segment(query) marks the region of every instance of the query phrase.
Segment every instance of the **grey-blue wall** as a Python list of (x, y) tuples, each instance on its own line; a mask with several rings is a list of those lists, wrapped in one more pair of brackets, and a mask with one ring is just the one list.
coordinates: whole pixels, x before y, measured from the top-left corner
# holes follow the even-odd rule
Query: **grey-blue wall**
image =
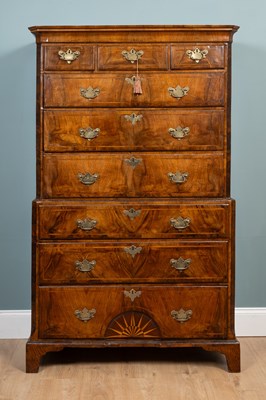
[(0, 192), (0, 310), (17, 309), (30, 309), (31, 202), (35, 195), (35, 49), (34, 38), (26, 28), (30, 25), (63, 25), (132, 24), (233, 24), (242, 26), (234, 38), (233, 57), (232, 147), (232, 195), (237, 201), (237, 267), (236, 306), (241, 307), (266, 307), (266, 293), (265, 289), (266, 275), (265, 261), (266, 257), (266, 138), (265, 124), (266, 110), (266, 66), (266, 0), (188, 0), (184, 1), (172, 0), (44, 0), (0, 0)]

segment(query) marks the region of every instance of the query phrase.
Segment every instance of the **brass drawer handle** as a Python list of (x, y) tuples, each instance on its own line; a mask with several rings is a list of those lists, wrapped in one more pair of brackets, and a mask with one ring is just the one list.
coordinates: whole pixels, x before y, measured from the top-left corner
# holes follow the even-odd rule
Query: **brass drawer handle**
[(78, 176), (79, 181), (83, 184), (88, 186), (93, 184), (98, 180), (100, 176), (97, 173), (91, 174), (89, 172), (87, 173), (78, 173), (77, 178)]
[(74, 314), (76, 317), (78, 319), (85, 323), (86, 323), (93, 318), (96, 313), (96, 309), (90, 309), (90, 310), (85, 307), (81, 310), (75, 310)]
[(86, 218), (83, 220), (80, 219), (76, 221), (78, 228), (85, 231), (89, 231), (95, 228), (97, 224), (97, 220), (95, 220), (88, 218)]
[(140, 50), (138, 50), (138, 51), (133, 48), (129, 51), (125, 51), (127, 50), (122, 51), (121, 53), (126, 60), (131, 62), (132, 63), (133, 63), (138, 60), (140, 60), (142, 56), (144, 53), (144, 51)]
[(172, 183), (181, 184), (187, 181), (189, 175), (188, 172), (182, 172), (178, 171), (175, 173), (170, 172), (167, 174), (169, 179)]
[(100, 131), (100, 129), (98, 128), (94, 129), (90, 127), (86, 128), (80, 128), (79, 131), (80, 137), (81, 137), (90, 141), (91, 140), (95, 138), (99, 135)]
[(190, 265), (192, 260), (190, 259), (184, 259), (181, 257), (177, 258), (179, 259), (171, 259), (170, 262), (171, 267), (172, 267), (179, 271), (179, 272), (183, 272), (184, 270), (188, 269)]
[(138, 69), (137, 71), (137, 75), (130, 78), (125, 78), (125, 80), (128, 84), (132, 85), (133, 89), (133, 94), (135, 95), (139, 95), (143, 93), (141, 85), (141, 82), (142, 80), (138, 74)]
[(135, 156), (131, 157), (130, 159), (125, 159), (124, 161), (134, 169), (136, 166), (142, 162), (142, 160), (140, 157), (139, 159), (134, 157)]
[(124, 118), (128, 121), (132, 123), (132, 125), (134, 125), (138, 122), (143, 118), (143, 115), (140, 114), (138, 115), (134, 113), (130, 114), (132, 115), (125, 115)]
[(208, 50), (201, 50), (198, 48), (193, 49), (195, 50), (187, 50), (186, 53), (189, 58), (197, 63), (199, 63), (202, 59), (206, 58), (207, 53), (208, 55)]
[(98, 88), (93, 89), (91, 86), (86, 89), (82, 88), (81, 87), (80, 92), (81, 96), (85, 98), (90, 100), (96, 98), (100, 93), (100, 89)]
[(137, 247), (134, 245), (133, 245), (129, 247), (125, 247), (124, 250), (127, 254), (131, 255), (132, 259), (133, 258), (142, 251), (142, 247)]
[(96, 267), (96, 262), (95, 260), (89, 261), (86, 259), (82, 260), (84, 261), (75, 261), (75, 265), (76, 269), (80, 271), (81, 272), (89, 272), (94, 269), (95, 265)]
[(65, 61), (69, 64), (71, 64), (71, 62), (75, 60), (79, 57), (80, 53), (79, 51), (74, 51), (74, 52), (70, 49), (69, 49), (65, 52), (61, 50), (58, 52), (59, 58)]
[(135, 220), (133, 219), (135, 218), (141, 214), (141, 210), (136, 210), (133, 208), (128, 209), (130, 210), (125, 210), (123, 211), (124, 215), (128, 216), (131, 220)]
[(185, 127), (183, 128), (180, 126), (178, 126), (178, 127), (174, 129), (175, 128), (169, 128), (168, 133), (174, 138), (178, 140), (180, 140), (187, 136), (189, 134), (190, 130), (190, 128), (189, 127)]
[(185, 96), (186, 96), (190, 89), (188, 88), (190, 87), (185, 87), (183, 89), (180, 85), (177, 85), (176, 88), (170, 87), (168, 89), (169, 94), (173, 97), (179, 99)]
[(182, 230), (187, 228), (190, 224), (191, 220), (188, 218), (184, 218), (180, 216), (179, 217), (175, 219), (176, 218), (171, 218), (170, 221), (171, 226), (178, 230)]
[(129, 290), (131, 291), (124, 290), (124, 293), (125, 297), (129, 297), (132, 303), (133, 301), (134, 303), (134, 300), (138, 297), (140, 297), (142, 293), (141, 291), (137, 291), (133, 289)]
[(172, 310), (171, 313), (172, 318), (179, 322), (179, 323), (183, 323), (189, 320), (191, 317), (193, 313), (192, 314), (192, 310), (187, 310), (185, 311), (182, 307), (180, 310), (176, 311), (177, 310)]

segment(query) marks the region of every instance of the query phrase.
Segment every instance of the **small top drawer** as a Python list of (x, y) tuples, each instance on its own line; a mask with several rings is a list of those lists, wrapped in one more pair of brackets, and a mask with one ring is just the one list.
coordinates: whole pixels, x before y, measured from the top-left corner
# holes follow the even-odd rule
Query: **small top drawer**
[(44, 70), (64, 70), (68, 71), (89, 70), (87, 71), (94, 70), (94, 50), (93, 46), (87, 45), (78, 45), (69, 43), (71, 44), (54, 45), (44, 46)]
[(202, 69), (221, 68), (225, 68), (225, 46), (220, 44), (215, 45), (201, 44), (194, 44), (189, 43), (185, 44), (179, 44), (171, 46), (171, 69)]
[(98, 47), (98, 70), (119, 71), (123, 71), (127, 70), (132, 71), (136, 71), (138, 61), (140, 71), (141, 70), (167, 70), (168, 68), (167, 46), (154, 44), (150, 45), (136, 44), (131, 46), (127, 44), (121, 45), (107, 45)]

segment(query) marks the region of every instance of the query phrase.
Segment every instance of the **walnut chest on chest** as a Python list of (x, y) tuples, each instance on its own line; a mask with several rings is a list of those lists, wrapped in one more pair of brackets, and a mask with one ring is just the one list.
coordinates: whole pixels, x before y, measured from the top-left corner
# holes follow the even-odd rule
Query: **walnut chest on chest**
[(49, 351), (58, 351), (66, 347), (146, 347), (200, 347), (225, 354), (229, 370), (235, 372), (240, 370), (239, 344), (234, 334), (234, 231), (235, 205), (230, 196), (230, 113), (231, 45), (236, 26), (43, 26), (30, 28), (37, 41), (37, 195), (33, 205), (32, 300), (32, 333), (27, 345), (27, 372), (37, 372), (41, 357)]

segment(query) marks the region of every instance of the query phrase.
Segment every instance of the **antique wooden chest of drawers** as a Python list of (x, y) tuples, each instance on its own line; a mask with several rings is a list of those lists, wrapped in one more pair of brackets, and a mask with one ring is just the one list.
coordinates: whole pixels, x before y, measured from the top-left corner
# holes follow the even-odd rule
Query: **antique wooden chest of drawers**
[(30, 27), (37, 41), (37, 196), (33, 204), (32, 295), (32, 333), (27, 345), (27, 372), (37, 372), (41, 357), (49, 351), (57, 351), (67, 347), (146, 347), (200, 347), (225, 354), (229, 370), (235, 372), (240, 370), (239, 344), (234, 333), (234, 231), (235, 205), (230, 196), (230, 115), (231, 45), (236, 26), (101, 26), (46, 27)]

